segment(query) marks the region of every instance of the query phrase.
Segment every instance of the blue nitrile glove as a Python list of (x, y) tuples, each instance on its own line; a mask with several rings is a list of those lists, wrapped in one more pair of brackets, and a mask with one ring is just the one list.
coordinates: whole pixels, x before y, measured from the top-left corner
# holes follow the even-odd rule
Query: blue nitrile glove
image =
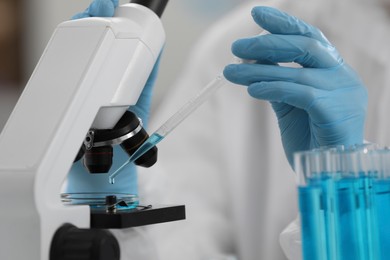
[(94, 0), (84, 12), (78, 13), (71, 18), (73, 19), (77, 19), (89, 17), (112, 17), (114, 14), (115, 8), (118, 6), (119, 0)]
[[(306, 150), (322, 146), (362, 144), (363, 140), (367, 100), (367, 91), (356, 73), (345, 63), (336, 50), (318, 29), (292, 16), (270, 7), (255, 7), (252, 11), (252, 15), (256, 23), (271, 34), (242, 39), (233, 42), (232, 51), (236, 56), (244, 59), (257, 60), (256, 64), (227, 65), (224, 70), (224, 76), (234, 83), (248, 86), (248, 91), (250, 95), (256, 98), (270, 101), (277, 116), (283, 144), (286, 156), (293, 167), (293, 153), (297, 151)], [(295, 68), (278, 66), (277, 63), (294, 62), (300, 64), (303, 68)]]
[[(138, 188), (136, 170), (133, 164), (127, 166), (127, 173), (118, 175), (115, 179), (115, 184), (110, 184), (108, 178), (109, 174), (111, 174), (122, 165), (126, 162), (129, 157), (120, 146), (114, 146), (114, 154), (112, 167), (108, 174), (89, 174), (80, 161), (74, 163), (68, 175), (67, 184), (64, 190), (65, 193), (96, 192), (138, 194)], [(130, 107), (129, 110), (133, 111), (136, 115), (142, 119), (144, 128), (147, 128), (153, 87), (157, 76), (160, 58), (159, 57), (151, 73), (139, 98), (136, 105)], [(88, 17), (110, 17), (114, 15), (114, 11), (118, 4), (118, 0), (94, 0), (86, 10), (85, 12), (75, 15), (72, 19), (76, 19)]]

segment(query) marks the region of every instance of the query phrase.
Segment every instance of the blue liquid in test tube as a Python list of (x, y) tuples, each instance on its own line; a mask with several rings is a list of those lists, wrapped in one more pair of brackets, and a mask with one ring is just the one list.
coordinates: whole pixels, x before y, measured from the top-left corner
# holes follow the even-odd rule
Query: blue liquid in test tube
[[(353, 157), (357, 153), (351, 153), (349, 165), (345, 168), (341, 167), (334, 171), (324, 172), (319, 170), (324, 165), (329, 168), (328, 161), (317, 160), (320, 156), (303, 157), (295, 161), (302, 164), (298, 167), (298, 174), (304, 178), (299, 187), (299, 206), (301, 218), (302, 232), (303, 258), (307, 260), (383, 260), (390, 259), (390, 176), (390, 150), (379, 151), (388, 155), (385, 160), (378, 161), (374, 164), (375, 154), (371, 155), (364, 153), (366, 157), (365, 165), (359, 165), (360, 161)], [(337, 159), (345, 159), (345, 157), (337, 157)], [(337, 166), (342, 165), (339, 160)]]
[(298, 194), (299, 192), (299, 202), (301, 222), (302, 234), (303, 259), (308, 260), (308, 259), (327, 260), (326, 237), (324, 218), (324, 210), (322, 202), (322, 191), (321, 187), (312, 185), (314, 186), (299, 187)]
[(384, 180), (379, 180), (374, 183), (375, 195), (374, 199), (376, 212), (376, 219), (377, 231), (379, 234), (379, 246), (380, 256), (382, 260), (389, 259), (390, 255), (389, 249), (390, 247), (390, 182), (389, 178)]
[(336, 238), (337, 242), (338, 259), (351, 259), (362, 260), (368, 258), (363, 258), (363, 253), (367, 243), (362, 241), (362, 231), (358, 217), (360, 213), (359, 209), (360, 207), (358, 200), (357, 201), (358, 183), (359, 179), (354, 177), (350, 177), (346, 178), (343, 178), (335, 182), (335, 218), (337, 222), (337, 234)]

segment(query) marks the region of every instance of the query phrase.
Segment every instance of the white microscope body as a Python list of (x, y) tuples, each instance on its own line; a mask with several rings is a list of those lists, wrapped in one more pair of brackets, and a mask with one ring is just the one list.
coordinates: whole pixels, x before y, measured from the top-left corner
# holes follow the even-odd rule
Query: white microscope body
[(129, 106), (136, 103), (165, 41), (165, 34), (159, 17), (148, 8), (137, 4), (127, 4), (117, 8), (114, 18), (89, 18), (64, 22), (57, 27), (7, 123), (0, 137), (0, 260), (49, 260), (50, 245), (54, 234), (59, 227), (65, 223), (69, 223), (81, 228), (90, 228), (90, 210), (88, 206), (66, 206), (61, 203), (60, 197), (61, 187), (86, 134), (90, 128), (112, 128)]

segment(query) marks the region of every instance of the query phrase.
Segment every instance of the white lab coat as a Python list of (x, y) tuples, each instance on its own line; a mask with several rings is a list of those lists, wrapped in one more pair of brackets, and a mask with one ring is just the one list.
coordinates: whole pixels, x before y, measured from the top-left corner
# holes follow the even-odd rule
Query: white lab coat
[[(146, 227), (156, 244), (159, 257), (163, 260), (209, 260), (213, 259), (272, 260), (286, 259), (279, 244), (279, 234), (287, 224), (293, 220), (297, 213), (297, 201), (295, 177), (284, 155), (276, 119), (269, 103), (251, 98), (244, 87), (231, 84), (226, 86), (181, 125), (159, 145), (159, 162), (151, 169), (141, 169), (139, 174), (141, 201), (148, 203), (185, 204), (187, 209), (187, 220)], [(212, 26), (199, 41), (188, 58), (187, 67), (182, 71), (172, 92), (166, 94), (164, 102), (151, 117), (150, 130), (154, 130), (185, 102), (216, 76), (231, 59), (230, 46), (235, 39), (257, 34), (261, 31), (250, 16), (250, 9), (256, 5), (269, 5), (278, 7), (319, 27), (337, 47), (346, 61), (355, 67), (366, 83), (369, 91), (369, 104), (366, 134), (367, 140), (390, 145), (390, 120), (386, 118), (390, 87), (390, 68), (387, 64), (390, 49), (388, 45), (390, 37), (388, 30), (389, 19), (384, 10), (368, 0), (337, 0), (263, 1), (259, 0), (242, 6)]]
[[(230, 84), (218, 91), (218, 93), (175, 130), (159, 147), (160, 152), (158, 165), (153, 169), (154, 173), (140, 172), (140, 178), (153, 174), (155, 185), (164, 190), (163, 195), (166, 203), (184, 203), (187, 209), (187, 220), (153, 227), (155, 237), (164, 236), (157, 243), (161, 259), (194, 259), (226, 259), (230, 256), (236, 256), (240, 259), (284, 259), (278, 240), (279, 234), (283, 229), (296, 215), (296, 197), (294, 175), (284, 155), (276, 119), (268, 103), (255, 100), (248, 95), (245, 87)], [(176, 85), (156, 114), (152, 115), (150, 130), (158, 125), (211, 80), (231, 61), (230, 45), (236, 39), (260, 33), (261, 29), (254, 23), (250, 15), (253, 4), (243, 6), (227, 16), (211, 27), (200, 40), (188, 58), (188, 65), (180, 75)], [(271, 1), (256, 1), (262, 3), (271, 3)]]

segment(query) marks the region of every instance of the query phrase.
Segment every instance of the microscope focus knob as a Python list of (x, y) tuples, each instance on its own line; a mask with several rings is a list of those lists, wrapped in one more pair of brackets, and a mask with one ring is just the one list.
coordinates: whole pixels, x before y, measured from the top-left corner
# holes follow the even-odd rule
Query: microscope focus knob
[(115, 237), (107, 230), (95, 229), (80, 229), (70, 224), (65, 224), (57, 230), (53, 238), (50, 251), (50, 260), (120, 260), (120, 252), (119, 245)]

